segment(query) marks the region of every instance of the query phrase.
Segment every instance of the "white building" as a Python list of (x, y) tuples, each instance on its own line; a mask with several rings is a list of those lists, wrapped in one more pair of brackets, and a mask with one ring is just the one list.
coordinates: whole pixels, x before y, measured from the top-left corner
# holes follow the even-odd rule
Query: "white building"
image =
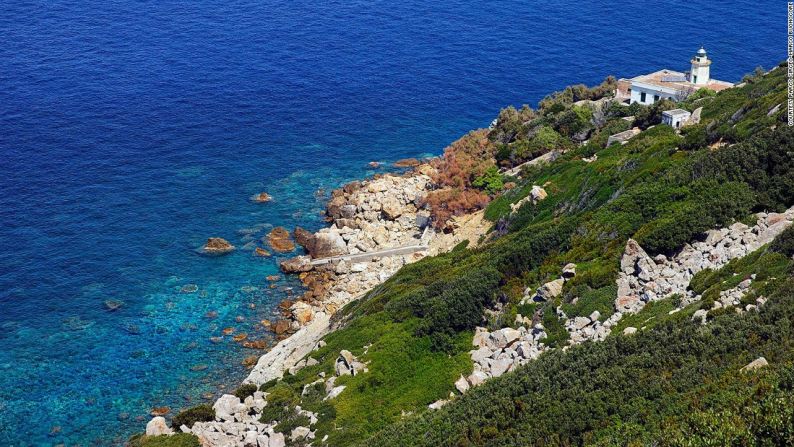
[(691, 113), (685, 110), (677, 108), (672, 110), (664, 111), (662, 113), (662, 122), (673, 127), (677, 129), (681, 127), (686, 124), (690, 117)]
[(690, 61), (690, 72), (681, 72), (665, 69), (628, 79), (619, 79), (616, 96), (620, 100), (630, 103), (652, 104), (662, 99), (670, 99), (676, 101), (681, 101), (702, 87), (715, 91), (720, 91), (733, 86), (731, 83), (710, 78), (710, 66), (712, 62), (708, 57), (705, 49), (701, 47)]

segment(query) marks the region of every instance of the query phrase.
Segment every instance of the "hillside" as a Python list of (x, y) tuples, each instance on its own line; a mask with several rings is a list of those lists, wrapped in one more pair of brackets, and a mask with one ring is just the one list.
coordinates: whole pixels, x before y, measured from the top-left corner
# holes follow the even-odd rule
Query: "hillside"
[[(577, 85), (542, 100), (539, 109), (503, 109), (492, 129), (473, 132), (452, 145), (437, 164), (436, 189), (426, 200), (441, 231), (450, 217), (484, 208), (493, 228), (473, 250), (462, 243), (452, 251), (405, 266), (391, 278), (333, 316), (335, 331), (324, 337), (306, 367), (258, 389), (267, 394), (261, 421), (272, 422), (290, 445), (726, 445), (780, 445), (794, 443), (794, 266), (794, 229), (782, 230), (794, 217), (794, 199), (794, 131), (784, 125), (785, 65), (766, 74), (749, 77), (743, 85), (711, 96), (700, 91), (679, 105), (664, 101), (650, 107), (617, 105), (608, 100), (613, 79), (591, 90)], [(478, 363), (470, 351), (487, 334), (511, 334), (527, 343), (524, 355), (504, 344), (491, 360)], [(680, 134), (660, 123), (663, 109), (702, 109), (700, 124), (685, 127)], [(697, 269), (674, 270), (691, 251), (710, 250)], [(606, 146), (608, 136), (635, 127), (641, 131), (626, 143)], [(756, 371), (738, 371), (759, 356), (770, 364)], [(213, 416), (183, 414), (179, 423), (207, 420)], [(255, 395), (256, 386), (238, 389), (240, 399)], [(481, 372), (484, 384), (472, 383)], [(544, 156), (545, 163), (526, 162)]]

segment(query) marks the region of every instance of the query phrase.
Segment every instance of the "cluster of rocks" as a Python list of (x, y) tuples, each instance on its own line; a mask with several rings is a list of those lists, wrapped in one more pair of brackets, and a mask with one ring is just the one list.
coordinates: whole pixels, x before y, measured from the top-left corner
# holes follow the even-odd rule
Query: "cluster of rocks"
[[(731, 308), (735, 309), (737, 313), (755, 311), (766, 303), (767, 299), (762, 296), (756, 297), (755, 304), (749, 303), (743, 307), (741, 306), (743, 298), (747, 295), (756, 276), (754, 273), (750, 278), (744, 280), (735, 287), (730, 289), (721, 291), (718, 299), (714, 301), (710, 310), (700, 309), (694, 312), (692, 319), (698, 321), (702, 324), (707, 324), (708, 311)], [(692, 298), (694, 300), (700, 299), (700, 295)]]
[(477, 328), (473, 340), (473, 345), (478, 348), (469, 352), (474, 363), (474, 372), (466, 379), (469, 385), (475, 386), (492, 377), (497, 377), (537, 357), (548, 348), (541, 342), (547, 335), (542, 325), (539, 323), (529, 329), (522, 325), (515, 329), (509, 327), (490, 332), (483, 328)]
[[(353, 261), (335, 258), (347, 255), (359, 255), (363, 253), (376, 253), (381, 250), (420, 244), (423, 226), (427, 225), (428, 213), (419, 209), (430, 183), (430, 176), (417, 171), (405, 175), (382, 175), (367, 181), (351, 183), (333, 192), (326, 213), (331, 225), (314, 233), (298, 228), (294, 231), (294, 240), (306, 250), (307, 255), (294, 257), (281, 263), (282, 270), (287, 273), (298, 273), (307, 291), (296, 302), (290, 302), (285, 316), (290, 320), (289, 332), (295, 332), (312, 321), (320, 311), (330, 316), (349, 302), (387, 279), (407, 263), (422, 258), (422, 252), (391, 256), (360, 257)], [(313, 264), (312, 260), (328, 258), (332, 261)]]
[[(578, 344), (589, 340), (600, 341), (605, 339), (611, 331), (611, 328), (619, 322), (620, 316), (615, 314), (611, 315), (606, 321), (600, 321), (601, 316), (600, 312), (596, 310), (587, 317), (577, 317), (565, 320), (564, 326), (569, 333), (571, 344)], [(558, 308), (558, 312), (562, 318), (567, 318), (562, 310)]]
[(617, 280), (618, 294), (615, 304), (616, 309), (620, 312), (637, 313), (648, 302), (665, 298), (675, 294), (686, 295), (689, 282), (695, 274), (705, 269), (719, 269), (731, 260), (745, 256), (771, 241), (794, 222), (794, 206), (783, 213), (758, 213), (756, 224), (751, 227), (740, 222), (735, 223), (727, 228), (717, 229), (707, 232), (705, 240), (686, 245), (677, 255), (670, 257), (661, 254), (651, 258), (634, 239), (628, 241), (621, 262), (621, 271)]
[[(470, 351), (470, 356), (474, 364), (472, 373), (466, 377), (461, 375), (454, 385), (461, 394), (491, 378), (500, 376), (539, 357), (541, 353), (549, 349), (542, 341), (547, 335), (542, 325), (539, 323), (530, 328), (521, 325), (516, 329), (508, 327), (490, 332), (484, 327), (476, 327), (473, 344), (476, 349)], [(434, 410), (440, 408), (451, 400), (455, 396), (450, 394), (450, 399), (443, 399), (432, 403), (427, 407)], [(516, 321), (524, 321), (524, 318), (519, 315)]]
[[(266, 392), (257, 391), (242, 401), (233, 395), (222, 395), (213, 406), (215, 413), (215, 420), (210, 422), (197, 422), (191, 427), (181, 426), (180, 431), (196, 434), (203, 446), (284, 447), (285, 435), (274, 432), (274, 428), (280, 421), (261, 422), (262, 411), (268, 405)], [(321, 389), (325, 392), (324, 400), (336, 398), (345, 389), (345, 385), (336, 385), (337, 377), (349, 375), (353, 376), (368, 372), (367, 365), (347, 350), (342, 350), (335, 363), (335, 374), (327, 378), (325, 372), (320, 372), (318, 380), (304, 385), (302, 392), (303, 396)], [(296, 406), (295, 411), (300, 415), (306, 416), (309, 425), (295, 427), (289, 434), (290, 441), (311, 440), (315, 439), (315, 432), (310, 428), (318, 422), (317, 414)], [(173, 434), (163, 418), (155, 418), (147, 426), (147, 434)], [(307, 356), (289, 371), (294, 374), (303, 367), (318, 364), (314, 358)], [(324, 341), (319, 341), (312, 350), (325, 346)]]
[[(274, 432), (274, 424), (266, 424), (259, 421), (263, 410), (267, 406), (266, 393), (257, 390), (252, 396), (248, 396), (242, 401), (234, 395), (225, 394), (218, 399), (213, 406), (215, 413), (215, 420), (206, 422), (195, 422), (191, 428), (183, 424), (179, 429), (182, 433), (191, 433), (197, 436), (201, 444), (205, 446), (236, 446), (259, 447), (285, 447), (285, 436), (281, 433)], [(173, 429), (169, 428), (163, 417), (155, 417), (146, 425), (146, 436), (170, 435), (174, 433)]]

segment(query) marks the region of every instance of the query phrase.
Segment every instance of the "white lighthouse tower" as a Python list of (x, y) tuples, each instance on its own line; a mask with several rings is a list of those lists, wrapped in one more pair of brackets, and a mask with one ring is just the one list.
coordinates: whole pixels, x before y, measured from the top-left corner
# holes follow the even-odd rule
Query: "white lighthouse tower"
[(705, 49), (701, 47), (691, 61), (690, 82), (696, 85), (707, 85), (710, 79), (710, 69), (711, 61), (708, 57)]

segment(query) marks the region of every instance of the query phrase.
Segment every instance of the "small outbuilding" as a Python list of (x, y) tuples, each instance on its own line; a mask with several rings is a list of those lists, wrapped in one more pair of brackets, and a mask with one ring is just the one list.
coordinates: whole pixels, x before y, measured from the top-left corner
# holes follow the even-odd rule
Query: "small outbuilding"
[(664, 111), (662, 114), (662, 122), (676, 129), (678, 129), (687, 123), (691, 115), (691, 113), (683, 109), (671, 109), (673, 110)]

